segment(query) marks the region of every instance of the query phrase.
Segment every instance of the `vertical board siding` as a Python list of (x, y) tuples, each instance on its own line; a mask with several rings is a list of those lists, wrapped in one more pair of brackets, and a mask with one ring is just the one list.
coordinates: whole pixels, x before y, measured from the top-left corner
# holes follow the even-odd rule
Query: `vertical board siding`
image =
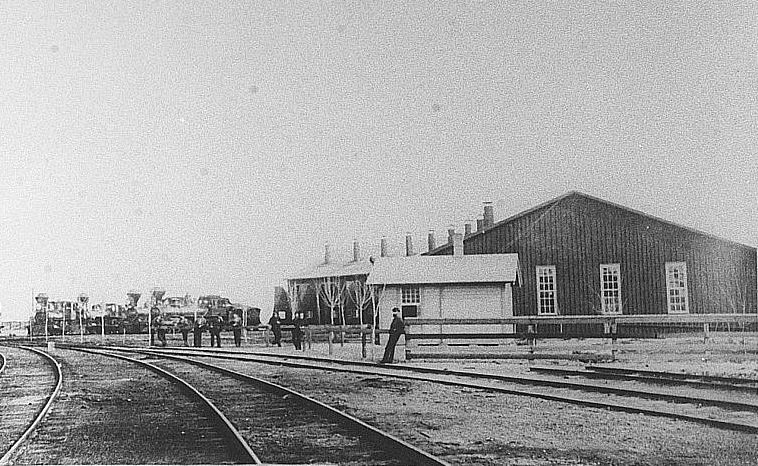
[[(559, 312), (563, 315), (580, 315), (600, 313), (600, 264), (620, 263), (623, 314), (659, 314), (668, 313), (665, 268), (666, 262), (686, 262), (688, 275), (689, 313), (757, 312), (756, 252), (753, 248), (713, 237), (574, 192), (532, 211), (520, 215), (464, 240), (464, 249), (467, 254), (518, 253), (522, 274), (521, 286), (513, 288), (513, 309), (516, 316), (537, 314), (536, 265), (555, 265)], [(436, 253), (449, 254), (450, 247)]]

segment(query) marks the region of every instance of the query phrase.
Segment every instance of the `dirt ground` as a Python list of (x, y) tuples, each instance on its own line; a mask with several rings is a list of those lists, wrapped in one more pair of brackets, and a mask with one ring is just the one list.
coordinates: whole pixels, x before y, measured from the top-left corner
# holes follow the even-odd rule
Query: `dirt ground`
[[(303, 391), (389, 431), (456, 464), (489, 465), (751, 465), (758, 464), (758, 435), (727, 431), (688, 422), (581, 407), (520, 396), (499, 395), (475, 390), (441, 386), (427, 382), (391, 381), (358, 375), (322, 373), (269, 366), (256, 365), (245, 369)], [(758, 378), (758, 334), (712, 333), (709, 342), (704, 342), (702, 334), (682, 334), (656, 339), (619, 339), (615, 345), (617, 361), (606, 365), (701, 374)], [(237, 350), (226, 334), (224, 349), (283, 354), (300, 354), (354, 360), (378, 360), (383, 350), (381, 346), (368, 345), (366, 359), (361, 358), (361, 343), (333, 344), (331, 357), (326, 343), (318, 343), (305, 352), (296, 352), (291, 344), (283, 343), (283, 347), (266, 347), (259, 338), (251, 338)], [(537, 361), (494, 359), (490, 360), (436, 360), (399, 362), (401, 364), (507, 373), (526, 373), (531, 365), (582, 367), (582, 362), (556, 359)], [(535, 350), (536, 354), (611, 354), (612, 344), (604, 340), (540, 340)], [(499, 348), (458, 348), (463, 352), (527, 352), (526, 347), (512, 343)], [(131, 345), (145, 346), (146, 336), (126, 342)], [(179, 341), (170, 339), (169, 346), (179, 346)]]

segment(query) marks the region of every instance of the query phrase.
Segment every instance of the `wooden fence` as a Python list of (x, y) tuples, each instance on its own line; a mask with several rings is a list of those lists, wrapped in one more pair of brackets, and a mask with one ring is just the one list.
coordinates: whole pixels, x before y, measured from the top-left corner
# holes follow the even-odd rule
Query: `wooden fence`
[[(575, 355), (535, 354), (535, 347), (539, 339), (556, 338), (602, 338), (611, 340), (611, 360), (615, 359), (619, 326), (657, 326), (662, 327), (680, 325), (701, 326), (705, 343), (710, 338), (711, 326), (715, 324), (741, 325), (743, 329), (747, 325), (758, 325), (758, 314), (685, 314), (679, 315), (657, 314), (655, 315), (606, 315), (564, 316), (526, 316), (491, 319), (434, 319), (412, 318), (406, 319), (406, 359), (422, 358), (521, 358), (532, 359), (539, 358), (584, 359), (593, 360), (593, 355)], [(476, 353), (456, 351), (449, 347), (480, 345), (484, 346), (495, 345), (509, 339), (525, 340), (529, 347), (527, 354)], [(527, 329), (521, 332), (445, 332), (445, 326), (516, 326)], [(600, 333), (592, 333), (539, 332), (541, 327), (553, 329), (557, 326), (578, 324), (603, 328)], [(425, 353), (419, 350), (419, 346), (436, 346), (449, 349), (448, 351)], [(607, 355), (595, 355), (594, 359), (608, 359)], [(437, 327), (440, 331), (430, 331), (429, 326)]]

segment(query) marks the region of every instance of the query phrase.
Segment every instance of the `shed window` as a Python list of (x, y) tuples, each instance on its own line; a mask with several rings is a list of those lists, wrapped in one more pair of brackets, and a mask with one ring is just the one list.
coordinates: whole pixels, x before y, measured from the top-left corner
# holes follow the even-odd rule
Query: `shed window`
[(686, 263), (682, 262), (665, 263), (666, 273), (666, 282), (668, 302), (668, 312), (674, 314), (689, 313), (688, 304), (687, 272)]
[(537, 286), (537, 293), (538, 315), (553, 315), (557, 314), (556, 283), (556, 271), (555, 266), (536, 266)]
[(608, 313), (618, 314), (622, 313), (621, 287), (620, 264), (600, 264), (600, 281), (601, 297), (602, 313)]
[(420, 291), (418, 286), (405, 286), (401, 288), (402, 295), (401, 299), (402, 315), (403, 318), (410, 317), (418, 317), (418, 307), (420, 304)]

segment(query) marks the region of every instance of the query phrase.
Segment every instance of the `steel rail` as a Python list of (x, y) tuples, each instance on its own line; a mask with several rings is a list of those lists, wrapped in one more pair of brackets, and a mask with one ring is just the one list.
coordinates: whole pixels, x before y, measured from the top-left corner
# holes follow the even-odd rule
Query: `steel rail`
[(183, 356), (173, 355), (151, 350), (136, 350), (139, 353), (171, 359), (199, 366), (217, 372), (222, 373), (239, 380), (258, 385), (270, 392), (285, 396), (291, 396), (306, 405), (343, 424), (347, 424), (352, 432), (358, 432), (400, 459), (421, 466), (450, 466), (450, 464), (439, 458), (406, 442), (399, 438), (381, 430), (327, 404), (288, 388), (256, 377), (244, 374), (201, 361), (194, 360)]
[(172, 382), (184, 388), (191, 393), (205, 405), (216, 417), (219, 420), (227, 434), (232, 440), (240, 452), (250, 460), (253, 464), (258, 465), (263, 464), (258, 457), (231, 421), (216, 407), (214, 403), (193, 386), (182, 378), (166, 370), (148, 362), (117, 354), (112, 353), (104, 349), (98, 349), (78, 347), (72, 345), (68, 345), (64, 348), (83, 352), (93, 354), (116, 358), (141, 365), (149, 369)]
[[(472, 383), (447, 379), (428, 378), (419, 374), (431, 374), (443, 377), (453, 376), (520, 383), (524, 383), (521, 379), (493, 374), (481, 374), (463, 371), (453, 371), (425, 368), (417, 368), (402, 366), (381, 367), (385, 372), (377, 372), (377, 364), (331, 360), (322, 358), (313, 358), (319, 362), (336, 363), (342, 365), (350, 365), (369, 366), (371, 369), (320, 366), (314, 363), (290, 362), (279, 360), (264, 359), (256, 356), (264, 356), (233, 352), (238, 356), (216, 351), (201, 351), (177, 349), (150, 350), (158, 354), (168, 354), (171, 350), (186, 354), (193, 353), (197, 356), (218, 358), (292, 367), (379, 376), (386, 376), (409, 380), (424, 381), (451, 386), (457, 386), (507, 394), (532, 397), (552, 401), (564, 402), (581, 406), (668, 418), (699, 423), (727, 430), (758, 433), (758, 425), (745, 424), (667, 411), (663, 411), (617, 403), (587, 400), (586, 398), (578, 398), (548, 394), (476, 383)], [(577, 387), (566, 387), (557, 382), (550, 387), (580, 390), (581, 384), (573, 384)], [(144, 350), (123, 347), (119, 351), (140, 352)], [(269, 355), (281, 359), (291, 357), (286, 355)], [(689, 398), (688, 403), (697, 403), (697, 398)], [(673, 401), (665, 396), (659, 396), (663, 401)], [(415, 372), (418, 374), (405, 374), (397, 372)], [(307, 357), (295, 356), (296, 359), (307, 359)], [(677, 397), (680, 401), (689, 397)], [(641, 395), (648, 392), (635, 391)], [(390, 373), (385, 371), (392, 371), (397, 373)]]
[[(758, 381), (743, 379), (743, 382), (739, 384), (730, 384), (726, 382), (712, 382), (701, 380), (691, 380), (681, 377), (649, 376), (641, 372), (642, 375), (635, 375), (633, 370), (626, 370), (623, 372), (617, 372), (559, 368), (543, 367), (530, 367), (530, 372), (571, 376), (577, 376), (591, 379), (610, 380), (623, 380), (662, 385), (679, 386), (687, 386), (692, 387), (734, 391), (755, 392), (758, 388)], [(692, 379), (697, 379), (697, 376), (693, 376)], [(674, 373), (677, 376), (682, 375)]]
[[(395, 365), (386, 368), (391, 370), (447, 376), (454, 376), (478, 379), (491, 380), (528, 385), (596, 392), (622, 396), (631, 396), (639, 398), (705, 405), (740, 410), (758, 412), (758, 404), (720, 399), (714, 399), (664, 393), (660, 393), (637, 389), (614, 387), (561, 380), (553, 380), (530, 377), (480, 373), (464, 371)], [(299, 360), (314, 361), (342, 365), (376, 368), (376, 364), (367, 362), (336, 360), (320, 358), (310, 358), (306, 356), (272, 355), (256, 353), (248, 353), (230, 352), (211, 350), (206, 353), (234, 354), (249, 360), (258, 357), (281, 359), (289, 358)], [(182, 348), (170, 349), (155, 349), (159, 351), (170, 351), (174, 350), (192, 352), (198, 350), (187, 350)], [(267, 362), (257, 360), (256, 362)], [(288, 365), (297, 363), (287, 363)]]
[(609, 367), (588, 365), (584, 367), (589, 371), (599, 373), (603, 373), (623, 375), (633, 375), (637, 374), (654, 379), (660, 378), (687, 381), (698, 381), (698, 383), (709, 383), (715, 387), (715, 384), (734, 385), (758, 385), (758, 379), (731, 377), (678, 373), (628, 368), (623, 368)]
[(46, 402), (28, 428), (0, 459), (0, 465), (11, 464), (11, 458), (36, 429), (50, 409), (53, 403), (59, 394), (62, 388), (62, 369), (58, 361), (53, 357), (47, 353), (38, 349), (25, 346), (19, 346), (19, 348), (30, 351), (42, 356), (53, 368), (56, 379), (55, 388), (48, 397)]

